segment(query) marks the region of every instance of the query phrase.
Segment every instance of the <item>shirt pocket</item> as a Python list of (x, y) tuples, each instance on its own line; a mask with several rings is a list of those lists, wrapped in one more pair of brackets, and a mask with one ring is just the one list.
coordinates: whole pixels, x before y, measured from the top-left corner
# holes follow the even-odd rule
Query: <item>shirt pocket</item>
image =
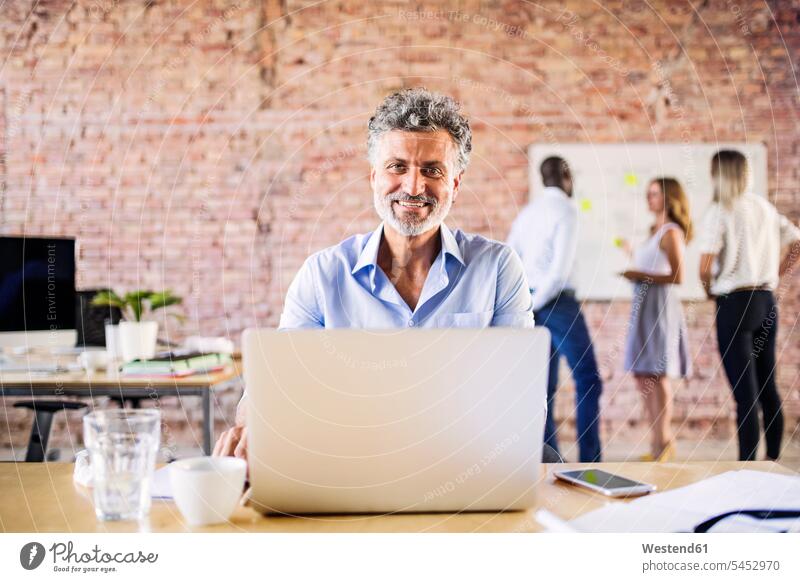
[(494, 314), (494, 310), (488, 311), (464, 313), (448, 313), (436, 315), (432, 319), (432, 327), (441, 328), (484, 328), (489, 326)]

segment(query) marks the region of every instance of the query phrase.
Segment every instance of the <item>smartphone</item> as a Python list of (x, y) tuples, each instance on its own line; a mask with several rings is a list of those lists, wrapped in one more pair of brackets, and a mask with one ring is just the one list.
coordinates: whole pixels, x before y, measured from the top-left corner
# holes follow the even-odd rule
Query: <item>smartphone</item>
[(594, 469), (582, 469), (584, 470), (558, 471), (553, 472), (556, 478), (603, 494), (610, 497), (624, 497), (644, 495), (655, 491), (656, 487), (650, 484), (639, 482), (600, 470)]

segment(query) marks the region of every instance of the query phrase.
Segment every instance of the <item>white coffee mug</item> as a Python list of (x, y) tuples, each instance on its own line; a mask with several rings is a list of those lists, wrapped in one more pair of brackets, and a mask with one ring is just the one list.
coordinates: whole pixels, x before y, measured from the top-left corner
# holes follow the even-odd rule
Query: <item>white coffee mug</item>
[(169, 475), (174, 500), (189, 525), (194, 526), (210, 525), (225, 522), (234, 511), (242, 495), (246, 476), (247, 465), (243, 459), (231, 457), (197, 457), (177, 461), (169, 465)]

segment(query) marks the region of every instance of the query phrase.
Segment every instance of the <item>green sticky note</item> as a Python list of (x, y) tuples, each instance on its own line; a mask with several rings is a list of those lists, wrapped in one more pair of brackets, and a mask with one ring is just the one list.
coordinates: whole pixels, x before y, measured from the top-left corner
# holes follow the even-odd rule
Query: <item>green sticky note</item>
[(580, 210), (586, 212), (591, 211), (592, 207), (592, 201), (586, 198), (582, 198), (584, 199), (581, 199), (579, 204)]
[(624, 178), (624, 182), (626, 186), (636, 186), (638, 183), (638, 178), (635, 173), (629, 172), (625, 174)]

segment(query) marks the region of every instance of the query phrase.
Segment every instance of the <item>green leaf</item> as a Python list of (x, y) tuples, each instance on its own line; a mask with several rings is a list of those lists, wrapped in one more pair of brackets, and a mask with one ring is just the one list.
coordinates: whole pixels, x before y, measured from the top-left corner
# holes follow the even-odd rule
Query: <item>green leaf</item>
[(129, 292), (121, 297), (111, 290), (98, 292), (92, 300), (92, 305), (117, 307), (121, 309), (126, 320), (135, 321), (140, 321), (147, 312), (183, 303), (181, 298), (175, 295), (169, 290), (154, 292), (150, 290), (138, 290)]
[(154, 310), (180, 304), (181, 304), (183, 299), (175, 295), (169, 290), (164, 290), (166, 291), (152, 293), (149, 298), (150, 304), (150, 309), (154, 311)]
[(91, 305), (96, 306), (103, 306), (114, 307), (124, 309), (126, 305), (124, 300), (111, 290), (103, 290), (96, 293), (91, 302)]
[(134, 317), (134, 321), (141, 321), (144, 310), (145, 312), (146, 305), (152, 293), (150, 290), (138, 290), (127, 293), (123, 298), (126, 304), (130, 309)]

